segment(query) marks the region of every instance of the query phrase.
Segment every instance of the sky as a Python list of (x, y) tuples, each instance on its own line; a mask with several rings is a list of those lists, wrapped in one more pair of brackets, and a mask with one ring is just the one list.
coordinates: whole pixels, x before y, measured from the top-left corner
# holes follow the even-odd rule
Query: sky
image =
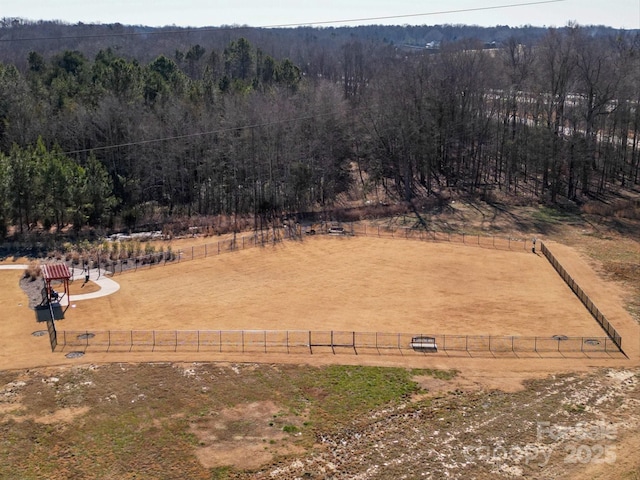
[[(402, 0), (314, 0), (236, 0), (232, 1), (206, 0), (0, 0), (0, 19), (17, 17), (30, 20), (58, 20), (70, 23), (119, 23), (127, 25), (196, 27), (228, 25), (246, 25), (258, 27), (300, 25), (335, 26), (378, 24), (405, 25), (462, 24), (488, 26), (502, 25), (517, 26), (525, 25), (562, 27), (571, 21), (583, 25), (604, 25), (616, 28), (640, 29), (640, 0), (554, 0), (532, 5), (536, 0)], [(506, 8), (487, 8), (519, 4)], [(478, 9), (473, 11), (457, 11), (455, 10)]]

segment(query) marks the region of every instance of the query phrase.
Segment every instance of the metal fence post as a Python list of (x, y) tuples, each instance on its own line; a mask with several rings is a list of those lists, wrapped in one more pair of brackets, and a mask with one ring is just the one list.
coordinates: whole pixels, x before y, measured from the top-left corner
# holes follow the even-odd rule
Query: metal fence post
[[(537, 345), (538, 337), (528, 336), (498, 336), (498, 345), (494, 341), (495, 335), (450, 335), (453, 339), (452, 350), (464, 352), (471, 356), (475, 352), (509, 352), (508, 347), (503, 348), (510, 339), (512, 354), (516, 354), (515, 344), (517, 338), (520, 352), (534, 352), (539, 355), (553, 351), (546, 347), (550, 340), (557, 340), (556, 352), (560, 353), (569, 352), (579, 352), (586, 354), (591, 351), (620, 351), (620, 336), (551, 338), (542, 336), (543, 345), (539, 351)], [(355, 355), (359, 355), (358, 348), (376, 348), (379, 355), (391, 353), (397, 347), (399, 351), (411, 350), (410, 345), (402, 343), (406, 340), (406, 333), (388, 333), (351, 331), (351, 344), (345, 339), (349, 332), (337, 331), (338, 335), (336, 340), (336, 331), (307, 331), (309, 353), (313, 354), (313, 346), (330, 347), (335, 355), (335, 347), (353, 347)], [(195, 331), (183, 331), (174, 329), (174, 342), (169, 342), (170, 330), (129, 330), (130, 351), (135, 346), (147, 346), (146, 336), (151, 336), (152, 353), (156, 346), (168, 346), (173, 343), (175, 353), (181, 345), (190, 348), (197, 345), (197, 352), (201, 351), (202, 339), (200, 330), (196, 330), (196, 339), (191, 334)], [(113, 339), (110, 330), (91, 333), (87, 330), (83, 331), (63, 331), (59, 338), (61, 347), (72, 346), (79, 346), (78, 340), (84, 335), (85, 348), (106, 346), (101, 341), (95, 344), (89, 340), (95, 335), (107, 335), (107, 353), (114, 346), (126, 346), (126, 340), (120, 340), (127, 331), (116, 331), (117, 335)], [(252, 344), (259, 349), (258, 330), (229, 330), (226, 344), (235, 353), (240, 346), (242, 354), (250, 354)], [(289, 354), (291, 349), (290, 330), (262, 330), (263, 351), (267, 355), (270, 351), (269, 346), (281, 347), (285, 345)], [(446, 353), (449, 349), (446, 335), (435, 335), (434, 339), (438, 339), (438, 349)], [(304, 335), (304, 331), (294, 331), (294, 346), (305, 346), (296, 339)], [(223, 345), (224, 331), (218, 330), (220, 352), (224, 353)], [(269, 331), (275, 335), (273, 343), (269, 344)], [(396, 336), (396, 346), (392, 346), (390, 342), (392, 336)], [(134, 331), (140, 339), (140, 344), (135, 344)], [(203, 332), (209, 336), (216, 335), (214, 330)], [(465, 339), (465, 347), (460, 349), (462, 337)], [(374, 345), (368, 342), (374, 334)], [(482, 345), (486, 339), (488, 351)], [(325, 341), (327, 332), (330, 337), (329, 342)], [(72, 340), (67, 342), (67, 332)], [(185, 337), (180, 339), (181, 332), (185, 333)], [(580, 348), (574, 348), (579, 340)], [(314, 340), (316, 332), (319, 339)], [(533, 339), (533, 345), (528, 344)], [(610, 347), (612, 341), (615, 347)], [(563, 343), (566, 347), (563, 351)]]

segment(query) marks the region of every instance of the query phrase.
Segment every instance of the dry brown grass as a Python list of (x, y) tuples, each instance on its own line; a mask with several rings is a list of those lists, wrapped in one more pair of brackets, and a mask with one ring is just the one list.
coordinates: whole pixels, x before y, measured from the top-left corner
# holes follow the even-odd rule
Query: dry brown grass
[[(617, 380), (592, 366), (611, 363), (592, 359), (582, 362), (568, 358), (519, 360), (404, 357), (392, 359), (401, 369), (349, 367), (315, 368), (286, 365), (286, 361), (306, 363), (344, 362), (346, 357), (314, 355), (290, 360), (275, 357), (236, 356), (235, 361), (259, 363), (227, 364), (225, 356), (213, 356), (214, 363), (165, 363), (161, 352), (140, 356), (117, 353), (87, 355), (79, 361), (66, 360), (63, 353), (48, 353), (46, 337), (32, 337), (33, 313), (19, 303), (18, 273), (2, 272), (0, 307), (6, 319), (0, 360), (19, 369), (0, 371), (0, 436), (0, 477), (26, 479), (49, 478), (287, 478), (276, 469), (291, 466), (290, 477), (311, 478), (324, 468), (327, 475), (395, 478), (429, 469), (436, 478), (451, 474), (451, 466), (465, 462), (460, 451), (464, 445), (516, 446), (535, 441), (535, 422), (541, 419), (573, 427), (597, 420), (620, 425), (615, 464), (566, 464), (566, 444), (559, 444), (550, 467), (519, 463), (526, 477), (585, 478), (637, 478), (638, 464), (638, 355), (615, 363), (621, 373), (636, 369), (630, 381)], [(58, 326), (93, 325), (101, 329), (127, 325), (194, 325), (199, 328), (208, 320), (213, 326), (266, 325), (306, 325), (398, 328), (403, 325), (422, 329), (442, 322), (439, 328), (486, 329), (529, 331), (569, 328), (566, 287), (540, 258), (529, 253), (497, 252), (485, 248), (395, 240), (325, 239), (258, 249), (117, 276), (123, 289), (109, 298), (79, 303)], [(596, 249), (600, 259), (631, 264), (636, 257), (631, 244), (578, 231), (575, 244)], [(617, 292), (580, 263), (574, 266), (580, 285), (599, 294), (596, 304), (619, 321), (621, 306)], [(452, 472), (463, 478), (501, 478), (493, 463), (479, 461)], [(408, 366), (459, 369), (461, 375), (442, 384), (423, 380), (434, 371), (407, 371)], [(386, 360), (352, 355), (345, 361), (375, 364)], [(504, 310), (517, 306), (540, 312), (519, 316)], [(69, 366), (58, 369), (32, 367), (65, 361)], [(425, 389), (418, 392), (408, 378), (421, 379)], [(487, 286), (480, 288), (470, 280), (481, 274)], [(617, 269), (624, 279), (636, 275), (626, 267)], [(528, 376), (540, 379), (523, 387), (520, 381)], [(509, 385), (510, 394), (494, 390)], [(154, 362), (131, 365), (126, 360)], [(533, 327), (536, 315), (545, 322)], [(391, 324), (396, 319), (417, 323)], [(512, 324), (500, 321), (510, 316)]]
[(70, 283), (69, 286), (70, 295), (75, 295), (86, 294), (96, 292), (100, 290), (100, 286), (94, 282), (90, 281), (85, 283), (84, 281), (77, 280)]
[(41, 276), (41, 268), (38, 262), (30, 262), (27, 268), (24, 273), (24, 277), (29, 279), (30, 281), (34, 281), (39, 277)]
[(602, 331), (544, 258), (524, 251), (504, 251), (482, 247), (396, 239), (323, 237), (299, 243), (290, 242), (161, 267), (149, 267), (114, 277), (121, 285), (120, 291), (110, 297), (80, 303), (67, 316), (63, 325), (66, 330), (105, 329), (105, 318), (111, 330), (317, 330), (405, 333), (415, 332), (460, 335), (494, 335), (549, 336), (560, 333), (569, 336), (602, 335)]
[(640, 199), (633, 198), (635, 199), (620, 199), (607, 203), (599, 201), (590, 202), (584, 205), (582, 208), (583, 213), (605, 217), (613, 217), (630, 219), (635, 220), (640, 220)]

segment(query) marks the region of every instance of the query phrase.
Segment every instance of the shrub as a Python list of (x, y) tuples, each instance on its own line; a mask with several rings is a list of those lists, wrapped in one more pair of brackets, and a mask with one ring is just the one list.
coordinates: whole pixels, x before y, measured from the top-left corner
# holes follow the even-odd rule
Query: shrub
[(151, 255), (155, 252), (155, 248), (151, 243), (147, 242), (145, 245), (144, 251), (146, 255)]
[(41, 267), (36, 263), (30, 263), (26, 270), (25, 271), (24, 278), (28, 278), (32, 282), (36, 280), (41, 274)]
[(640, 219), (640, 200), (636, 199), (631, 199), (627, 200), (617, 200), (613, 202), (605, 202), (595, 201), (587, 203), (581, 207), (584, 213), (601, 216), (634, 219)]
[(285, 425), (282, 430), (286, 433), (292, 434), (298, 432), (299, 428), (294, 425)]

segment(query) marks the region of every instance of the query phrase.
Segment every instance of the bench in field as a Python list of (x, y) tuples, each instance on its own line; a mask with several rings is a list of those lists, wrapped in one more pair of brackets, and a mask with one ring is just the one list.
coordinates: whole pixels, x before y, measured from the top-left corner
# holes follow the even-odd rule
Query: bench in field
[(434, 337), (424, 336), (416, 336), (412, 338), (410, 345), (412, 349), (419, 351), (430, 351), (437, 352), (437, 346), (436, 341)]

